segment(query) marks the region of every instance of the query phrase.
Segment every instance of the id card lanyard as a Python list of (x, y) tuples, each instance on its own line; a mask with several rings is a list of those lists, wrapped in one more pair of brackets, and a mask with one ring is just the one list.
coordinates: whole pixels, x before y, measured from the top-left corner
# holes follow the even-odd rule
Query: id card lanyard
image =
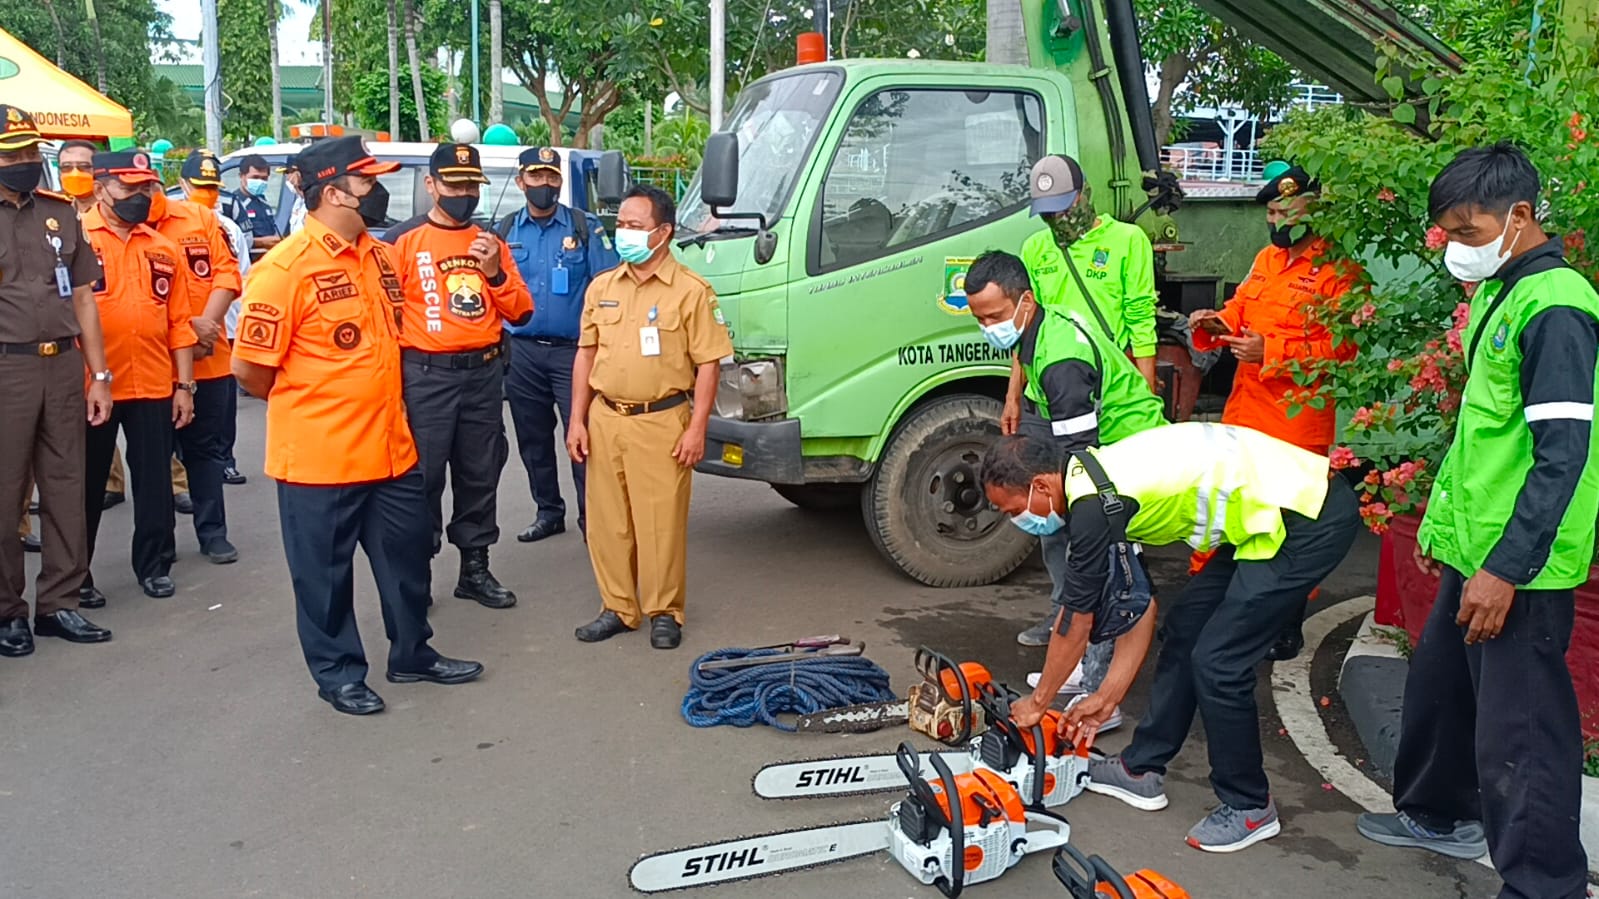
[(53, 235), (46, 239), (55, 253), (54, 275), (58, 296), (63, 299), (69, 299), (72, 295), (72, 286), (69, 270), (61, 255), (62, 242), (59, 236)]

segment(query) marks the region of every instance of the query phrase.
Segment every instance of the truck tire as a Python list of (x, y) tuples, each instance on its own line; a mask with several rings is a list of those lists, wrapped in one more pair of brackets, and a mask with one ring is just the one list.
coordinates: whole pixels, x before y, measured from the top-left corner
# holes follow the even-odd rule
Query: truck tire
[(771, 484), (776, 493), (800, 509), (816, 512), (834, 512), (859, 506), (862, 484), (841, 484), (819, 483), (802, 485), (786, 484)]
[(894, 429), (873, 476), (861, 493), (862, 515), (876, 547), (901, 571), (921, 583), (937, 587), (966, 587), (991, 584), (1018, 568), (1032, 552), (1037, 541), (1012, 525), (1003, 514), (989, 504), (979, 481), (979, 462), (990, 441), (999, 436), (1000, 401), (980, 395), (955, 395), (934, 400), (913, 410)]

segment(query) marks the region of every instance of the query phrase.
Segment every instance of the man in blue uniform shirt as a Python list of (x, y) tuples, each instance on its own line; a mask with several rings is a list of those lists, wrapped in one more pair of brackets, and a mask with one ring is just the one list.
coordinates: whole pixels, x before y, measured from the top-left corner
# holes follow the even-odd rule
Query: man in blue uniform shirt
[[(563, 425), (571, 421), (572, 372), (585, 293), (593, 277), (616, 266), (619, 260), (598, 218), (558, 202), (563, 180), (560, 155), (550, 147), (535, 147), (520, 153), (517, 183), (527, 197), (526, 207), (503, 218), (496, 229), (511, 247), (515, 262), (537, 305), (531, 321), (521, 326), (505, 326), (511, 337), (510, 369), (505, 383), (519, 448), (537, 507), (537, 519), (517, 536), (520, 542), (533, 542), (564, 532), (566, 507), (560, 493), (557, 468), (560, 457), (555, 439), (557, 408)], [(571, 463), (577, 495), (579, 529), (586, 527), (585, 479), (583, 463)]]
[(267, 199), (270, 173), (270, 166), (262, 156), (251, 154), (242, 160), (240, 166), (240, 188), (235, 192), (223, 195), (216, 210), (234, 221), (251, 239), (252, 249), (263, 252), (276, 244), (281, 238), (277, 228), (273, 210)]

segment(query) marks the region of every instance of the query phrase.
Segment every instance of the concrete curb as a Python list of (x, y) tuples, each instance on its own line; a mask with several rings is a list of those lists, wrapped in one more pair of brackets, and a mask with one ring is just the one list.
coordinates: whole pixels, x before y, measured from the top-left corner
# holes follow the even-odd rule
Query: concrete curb
[[(1408, 665), (1392, 640), (1381, 635), (1382, 629), (1374, 625), (1374, 613), (1368, 613), (1341, 666), (1338, 686), (1341, 696), (1372, 763), (1386, 774), (1390, 774), (1398, 745), (1404, 680)], [(1599, 778), (1584, 777), (1582, 785), (1581, 839), (1589, 859), (1591, 881), (1599, 878)], [(1307, 639), (1306, 655), (1314, 653), (1311, 641)]]

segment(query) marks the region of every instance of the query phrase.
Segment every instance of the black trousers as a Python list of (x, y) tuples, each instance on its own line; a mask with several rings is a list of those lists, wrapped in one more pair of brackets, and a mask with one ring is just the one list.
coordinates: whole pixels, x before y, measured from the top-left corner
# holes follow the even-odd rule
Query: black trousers
[[(171, 398), (115, 401), (107, 423), (86, 429), (86, 483), (84, 506), (87, 524), (88, 558), (92, 560), (103, 509), (103, 498), (119, 428), (126, 441), (126, 462), (133, 503), (134, 526), (131, 555), (133, 571), (139, 580), (168, 575), (175, 556), (175, 514), (173, 505), (171, 463), (174, 440)], [(84, 586), (93, 586), (92, 571), (84, 578)]]
[(432, 632), (425, 615), (430, 596), (424, 490), (421, 472), (417, 467), (396, 479), (362, 484), (326, 486), (277, 483), (281, 530), (295, 598), (298, 636), (313, 679), (322, 690), (364, 680), (369, 671), (354, 612), (354, 554), (357, 543), (366, 552), (379, 594), (385, 631), (390, 643), (389, 670), (421, 670), (439, 658), (429, 644)]
[[(561, 495), (557, 467), (570, 457), (555, 439), (558, 421), (564, 427), (571, 419), (572, 371), (577, 352), (575, 343), (552, 342), (538, 338), (512, 336), (510, 366), (505, 385), (517, 438), (519, 454), (526, 470), (539, 520), (563, 520), (566, 513), (566, 505)], [(586, 527), (585, 464), (572, 462), (571, 469), (577, 496), (579, 528)]]
[[(0, 508), (13, 515), (23, 510), (29, 498), (23, 492), (31, 474), (40, 494), (41, 567), (35, 583), (36, 611), (40, 616), (78, 608), (78, 589), (87, 571), (89, 555), (84, 514), (85, 400), (82, 356), (74, 347), (52, 357), (17, 354), (0, 355)], [(26, 571), (22, 545), (8, 534), (0, 535), (0, 618), (27, 618)]]
[(189, 425), (175, 431), (177, 455), (188, 474), (189, 490), (194, 507), (193, 522), (202, 551), (212, 540), (227, 539), (227, 530), (222, 475), (228, 463), (228, 433), (236, 404), (236, 382), (230, 375), (198, 382), (194, 401), (194, 418)]
[(1131, 772), (1163, 772), (1185, 742), (1196, 711), (1202, 716), (1208, 743), (1212, 786), (1220, 801), (1239, 810), (1263, 808), (1270, 796), (1264, 769), (1255, 692), (1257, 667), (1286, 624), (1297, 614), (1309, 589), (1321, 581), (1345, 558), (1360, 524), (1356, 496), (1341, 479), (1331, 480), (1321, 514), (1313, 520), (1288, 511), (1282, 514), (1288, 535), (1275, 557), (1267, 560), (1237, 561), (1232, 546), (1223, 547), (1191, 581), (1166, 615), (1149, 708), (1122, 757)]
[(1439, 594), (1410, 661), (1395, 770), (1395, 806), (1429, 828), (1447, 830), (1457, 821), (1482, 821), (1493, 861), (1504, 882), (1499, 899), (1579, 899), (1584, 896), (1587, 864), (1579, 829), (1583, 743), (1575, 691), (1565, 659), (1574, 623), (1574, 591), (1518, 591), (1499, 637), (1469, 647), (1464, 641), (1466, 629), (1456, 623), (1464, 580), (1459, 572), (1446, 568)]
[[(497, 360), (475, 369), (450, 369), (407, 360), (403, 364), (403, 388), (409, 422), (417, 444), (431, 527), (431, 554), (436, 554), (445, 535), (451, 544), (464, 549), (486, 548), (498, 541), (497, 489), (509, 450), (503, 420), (503, 367)], [(454, 506), (446, 535), (443, 525), (442, 502), (447, 468)]]

